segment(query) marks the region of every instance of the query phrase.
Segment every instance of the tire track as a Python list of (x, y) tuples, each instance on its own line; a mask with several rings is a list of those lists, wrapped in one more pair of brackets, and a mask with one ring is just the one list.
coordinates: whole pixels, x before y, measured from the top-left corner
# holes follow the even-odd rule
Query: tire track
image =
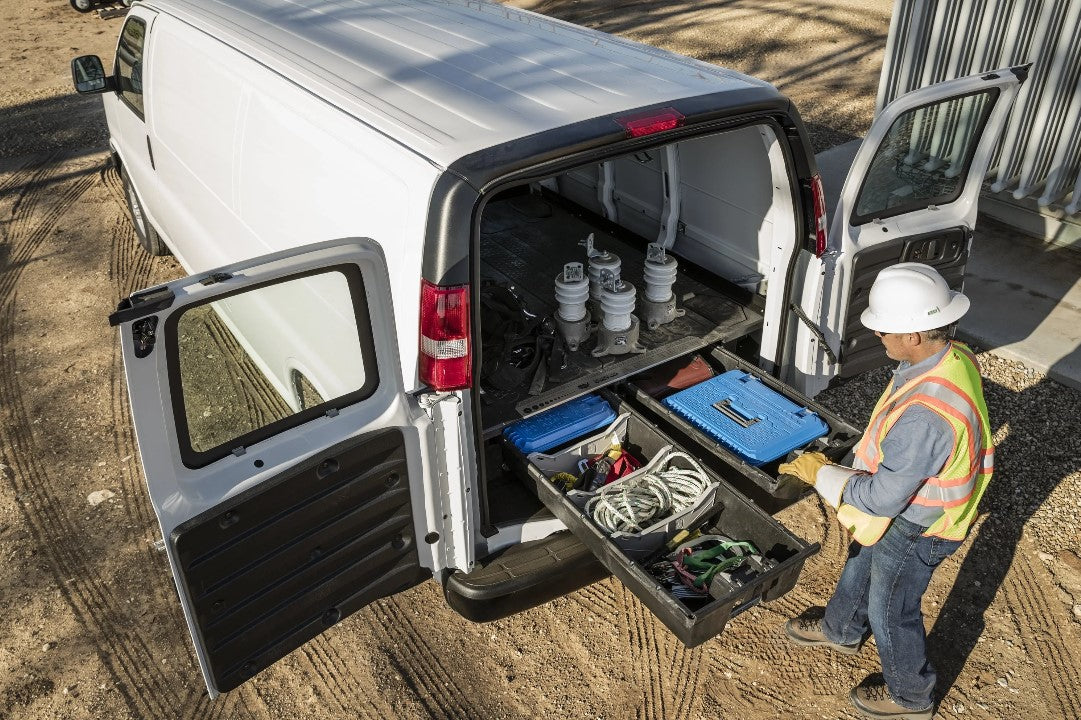
[[(176, 707), (181, 698), (173, 694), (166, 678), (155, 678), (141, 668), (156, 668), (159, 664), (144, 640), (125, 631), (126, 621), (114, 609), (121, 603), (94, 574), (84, 571), (94, 563), (79, 549), (80, 532), (65, 514), (58, 509), (62, 504), (54, 490), (51, 478), (35, 459), (38, 455), (32, 435), (26, 431), (28, 415), (22, 401), (22, 391), (14, 382), (16, 363), (8, 331), (14, 320), (14, 303), (8, 302), (0, 312), (0, 343), (5, 348), (0, 355), (0, 397), (9, 417), (3, 432), (5, 445), (12, 453), (4, 456), (5, 463), (13, 470), (9, 482), (16, 497), (25, 498), (21, 508), (28, 528), (38, 546), (46, 549), (50, 569), (59, 588), (86, 634), (96, 641), (100, 658), (125, 698), (130, 710), (139, 716), (168, 717), (170, 708)], [(144, 690), (141, 697), (130, 693)]]
[(389, 661), (414, 692), (417, 700), (433, 718), (449, 718), (453, 720), (470, 720), (484, 716), (483, 708), (475, 708), (456, 681), (461, 669), (449, 670), (443, 665), (440, 651), (432, 649), (415, 627), (410, 611), (396, 596), (376, 601), (369, 606), (370, 611), (362, 614), (372, 637), (386, 637), (397, 652), (386, 655)]
[[(1008, 577), (1012, 581), (1002, 584), (1006, 603), (1014, 617), (1024, 618), (1035, 632), (1018, 633), (1029, 657), (1043, 659), (1035, 665), (1035, 673), (1044, 680), (1038, 686), (1042, 689), (1049, 688), (1051, 693), (1043, 692), (1049, 708), (1057, 708), (1056, 716), (1066, 718), (1081, 718), (1081, 699), (1076, 690), (1081, 686), (1081, 654), (1076, 651), (1078, 643), (1073, 625), (1065, 615), (1062, 605), (1053, 595), (1055, 584), (1049, 576), (1038, 578), (1033, 568), (1033, 564), (1022, 552), (1018, 552)], [(1067, 642), (1067, 636), (1072, 636), (1074, 643)]]
[(333, 697), (344, 715), (355, 715), (366, 720), (380, 720), (383, 716), (372, 709), (369, 704), (356, 702), (348, 703), (342, 698), (362, 699), (367, 695), (354, 674), (342, 670), (351, 666), (338, 652), (335, 640), (322, 634), (304, 646), (303, 655), (304, 659), (309, 665), (310, 672), (318, 678), (328, 690), (328, 694)]
[(12, 218), (28, 217), (28, 207), (32, 208), (37, 202), (37, 194), (30, 191), (36, 189), (42, 178), (48, 175), (51, 164), (56, 160), (58, 153), (48, 154), (43, 161), (36, 164), (29, 162), (22, 167), (30, 173), (30, 178), (21, 178), (19, 172), (12, 173), (9, 179), (8, 187), (13, 187), (21, 180), (23, 181), (18, 193), (12, 202), (12, 206), (10, 214)]
[(95, 182), (93, 176), (80, 177), (53, 196), (54, 202), (39, 220), (32, 217), (37, 207), (39, 192), (33, 192), (27, 200), (27, 194), (48, 175), (50, 169), (46, 167), (38, 170), (15, 202), (22, 208), (14, 210), (14, 218), (8, 239), (13, 243), (7, 258), (7, 271), (0, 278), (0, 302), (6, 300), (13, 291), (25, 265), (48, 236), (66, 211), (67, 206), (75, 203)]
[(628, 660), (632, 675), (644, 693), (635, 715), (638, 720), (665, 720), (671, 716), (667, 714), (662, 676), (660, 669), (664, 665), (663, 658), (654, 627), (655, 620), (652, 615), (630, 591), (621, 585), (620, 604), (624, 608), (623, 621), (630, 650)]
[(0, 199), (9, 192), (11, 188), (15, 187), (21, 179), (20, 174), (33, 163), (33, 159), (29, 157), (23, 159), (22, 163), (13, 167), (6, 168), (2, 171), (7, 175), (0, 180)]
[[(193, 717), (211, 717), (225, 709), (225, 703), (211, 709), (203, 692), (178, 690), (173, 677), (163, 672), (157, 655), (140, 632), (141, 628), (116, 609), (124, 605), (97, 573), (86, 570), (95, 564), (84, 547), (85, 534), (65, 511), (57, 481), (38, 459), (44, 456), (29, 428), (30, 415), (24, 403), (24, 391), (15, 372), (19, 364), (13, 344), (17, 295), (13, 292), (27, 262), (52, 231), (68, 207), (98, 181), (93, 175), (71, 178), (51, 184), (49, 194), (42, 190), (51, 174), (66, 167), (60, 165), (33, 167), (12, 210), (13, 219), (5, 241), (13, 248), (12, 261), (0, 279), (0, 405), (4, 422), (0, 432), (4, 442), (4, 460), (13, 471), (7, 480), (16, 496), (24, 499), (20, 508), (31, 536), (49, 559), (49, 569), (76, 622), (98, 647), (97, 654), (132, 714), (138, 717)], [(47, 196), (50, 204), (38, 210), (40, 198)]]
[(611, 579), (597, 582), (578, 590), (569, 597), (580, 606), (582, 610), (591, 614), (599, 621), (606, 623), (613, 623), (613, 608), (617, 601), (615, 589), (618, 580)]

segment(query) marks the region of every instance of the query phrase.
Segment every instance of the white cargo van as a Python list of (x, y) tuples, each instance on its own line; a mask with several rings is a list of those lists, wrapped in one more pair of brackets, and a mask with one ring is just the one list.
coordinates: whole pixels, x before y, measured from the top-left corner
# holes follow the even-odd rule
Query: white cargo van
[[(874, 337), (856, 322), (876, 272), (895, 261), (918, 260), (937, 266), (956, 288), (963, 280), (982, 177), (1025, 70), (1007, 69), (922, 89), (885, 109), (860, 150), (828, 236), (822, 191), (805, 131), (792, 104), (765, 82), (695, 60), (485, 1), (149, 0), (135, 4), (124, 23), (111, 75), (93, 55), (72, 61), (78, 91), (103, 93), (114, 159), (122, 174), (136, 231), (147, 252), (172, 252), (193, 276), (131, 295), (116, 311), (142, 465), (209, 692), (229, 690), (370, 601), (436, 577), (451, 607), (479, 622), (523, 610), (614, 572), (688, 645), (713, 637), (741, 608), (785, 594), (816, 547), (796, 538), (761, 508), (771, 498), (796, 498), (802, 489), (776, 474), (779, 460), (755, 465), (729, 451), (661, 403), (643, 379), (660, 367), (698, 357), (713, 372), (740, 369), (825, 419), (830, 430), (812, 444), (840, 458), (859, 432), (809, 399), (831, 380), (886, 362)], [(753, 580), (694, 608), (658, 588), (640, 561), (587, 520), (550, 480), (546, 463), (575, 463), (597, 448), (580, 438), (542, 457), (508, 443), (505, 429), (590, 394), (619, 416), (609, 431), (646, 459), (672, 445), (702, 463), (712, 487), (698, 525), (755, 543), (764, 560)], [(580, 289), (586, 266), (595, 270), (589, 299), (556, 297), (556, 279)]]

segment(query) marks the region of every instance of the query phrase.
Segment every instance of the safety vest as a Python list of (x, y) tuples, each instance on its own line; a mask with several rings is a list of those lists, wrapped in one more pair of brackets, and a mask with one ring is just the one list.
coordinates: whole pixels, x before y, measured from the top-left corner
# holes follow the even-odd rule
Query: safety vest
[[(888, 387), (876, 405), (867, 429), (855, 449), (856, 469), (875, 473), (882, 456), (881, 446), (886, 435), (907, 408), (919, 404), (936, 413), (947, 422), (953, 431), (954, 448), (938, 475), (927, 479), (910, 503), (943, 509), (943, 515), (926, 530), (924, 534), (955, 540), (964, 540), (976, 515), (978, 504), (992, 475), (994, 450), (978, 364), (970, 349), (962, 343), (951, 341), (949, 348), (938, 365), (895, 390)], [(892, 519), (871, 516), (843, 503), (838, 511), (838, 519), (852, 531), (855, 539), (865, 545), (874, 544), (885, 532)]]

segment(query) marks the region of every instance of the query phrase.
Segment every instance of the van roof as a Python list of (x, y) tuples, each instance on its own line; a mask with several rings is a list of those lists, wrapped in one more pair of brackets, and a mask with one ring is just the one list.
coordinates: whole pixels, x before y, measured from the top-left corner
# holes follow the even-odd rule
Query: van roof
[(681, 98), (722, 93), (755, 90), (755, 95), (778, 95), (767, 82), (658, 49), (507, 6), (472, 0), (150, 0), (146, 5), (181, 18), (322, 95), (336, 105), (444, 167), (473, 152), (599, 116), (650, 106), (663, 106)]

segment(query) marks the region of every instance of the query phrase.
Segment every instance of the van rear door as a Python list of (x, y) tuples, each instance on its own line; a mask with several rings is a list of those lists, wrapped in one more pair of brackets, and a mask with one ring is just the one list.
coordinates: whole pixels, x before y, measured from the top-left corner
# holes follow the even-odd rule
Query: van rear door
[(922, 262), (936, 267), (955, 290), (962, 288), (981, 188), (996, 145), (1028, 68), (1023, 66), (943, 82), (908, 93), (889, 104), (871, 126), (847, 176), (833, 220), (827, 252), (809, 265), (800, 306), (817, 321), (834, 353), (826, 352), (812, 329), (802, 324), (798, 330), (796, 364), (806, 394), (815, 395), (837, 373), (846, 378), (888, 362), (879, 340), (858, 321), (867, 304), (869, 290), (880, 269), (901, 262)]
[[(364, 605), (417, 584), (442, 568), (438, 498), (424, 483), (433, 472), (433, 424), (414, 398), (404, 393), (386, 265), (378, 243), (353, 238), (313, 245), (251, 260), (133, 294), (109, 319), (120, 331), (132, 413), (149, 492), (161, 529), (182, 605), (210, 695), (230, 690)], [(311, 344), (335, 349), (301, 376), (289, 372), (291, 360)]]

